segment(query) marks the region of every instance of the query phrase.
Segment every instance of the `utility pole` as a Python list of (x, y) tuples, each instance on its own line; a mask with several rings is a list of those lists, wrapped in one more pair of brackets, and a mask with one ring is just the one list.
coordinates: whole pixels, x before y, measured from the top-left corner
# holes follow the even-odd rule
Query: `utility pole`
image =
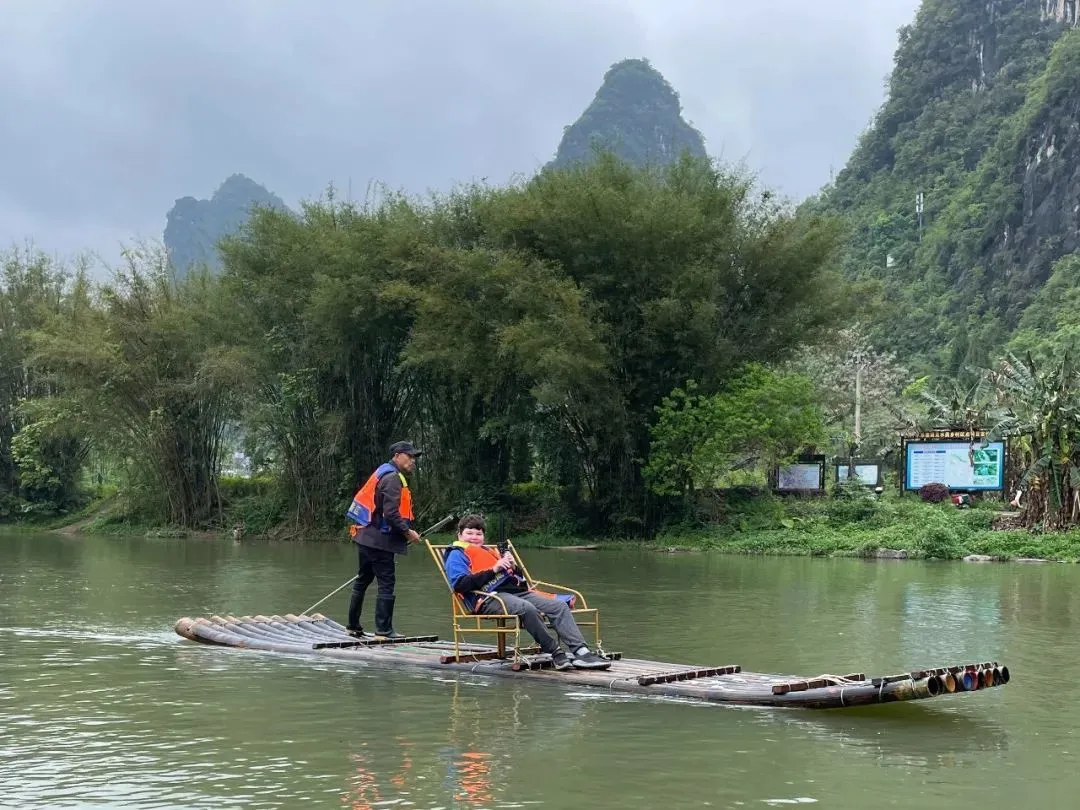
[(856, 369), (855, 409), (855, 420), (854, 435), (856, 448), (860, 445), (861, 439), (861, 383), (862, 367), (860, 363)]
[(861, 442), (861, 416), (862, 376), (866, 362), (866, 353), (863, 347), (859, 346), (852, 352), (851, 358), (855, 366), (855, 389), (854, 440), (851, 452), (853, 456), (858, 453)]

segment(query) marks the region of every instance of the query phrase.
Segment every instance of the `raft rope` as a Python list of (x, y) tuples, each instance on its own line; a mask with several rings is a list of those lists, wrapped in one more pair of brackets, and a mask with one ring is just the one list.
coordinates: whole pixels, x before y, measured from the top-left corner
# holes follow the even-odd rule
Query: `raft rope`
[(828, 674), (822, 674), (815, 678), (807, 679), (808, 680), (828, 679), (836, 682), (836, 685), (852, 685), (862, 683), (863, 681), (851, 679), (843, 676), (839, 676)]
[[(842, 676), (837, 676), (829, 674), (818, 675), (818, 679), (830, 679), (834, 681), (836, 685), (841, 687), (839, 696), (841, 707), (845, 706), (844, 693), (845, 686), (852, 686), (865, 682), (852, 679)], [(880, 704), (884, 682), (879, 685), (878, 701)]]
[[(842, 676), (838, 676), (827, 674), (823, 674), (817, 677), (824, 679), (831, 679), (841, 687), (840, 692), (840, 703), (842, 707), (846, 705), (844, 699), (844, 687), (858, 684), (863, 682), (856, 680), (847, 678)], [(884, 681), (879, 686), (878, 702), (881, 703), (881, 698), (882, 690), (884, 686)]]

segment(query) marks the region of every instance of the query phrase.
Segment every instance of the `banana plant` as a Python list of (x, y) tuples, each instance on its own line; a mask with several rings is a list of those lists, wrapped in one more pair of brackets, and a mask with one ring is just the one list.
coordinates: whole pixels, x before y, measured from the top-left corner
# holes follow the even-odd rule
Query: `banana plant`
[(1010, 352), (986, 377), (994, 386), (995, 398), (1004, 410), (987, 437), (988, 442), (1009, 438), (1011, 447), (1023, 469), (1018, 485), (1026, 495), (1022, 519), (1025, 526), (1053, 529), (1074, 525), (1080, 522), (1080, 375), (1067, 353), (1053, 366), (1039, 368), (1029, 352), (1022, 361)]
[(996, 402), (994, 386), (984, 370), (968, 385), (959, 380), (953, 380), (944, 391), (921, 390), (920, 395), (927, 408), (927, 414), (934, 428), (954, 430), (976, 431), (996, 422), (1004, 415)]

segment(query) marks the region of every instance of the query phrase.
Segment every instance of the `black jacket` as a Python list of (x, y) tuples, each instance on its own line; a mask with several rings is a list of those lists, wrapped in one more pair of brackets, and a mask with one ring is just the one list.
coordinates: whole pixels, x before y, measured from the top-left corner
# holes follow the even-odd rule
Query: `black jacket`
[[(360, 545), (392, 552), (396, 554), (406, 554), (408, 550), (406, 535), (409, 526), (399, 511), (402, 488), (402, 484), (398, 474), (390, 473), (383, 476), (377, 484), (374, 499), (374, 510), (370, 523), (357, 534), (356, 540)], [(380, 528), (383, 516), (392, 528), (389, 534), (383, 533)]]

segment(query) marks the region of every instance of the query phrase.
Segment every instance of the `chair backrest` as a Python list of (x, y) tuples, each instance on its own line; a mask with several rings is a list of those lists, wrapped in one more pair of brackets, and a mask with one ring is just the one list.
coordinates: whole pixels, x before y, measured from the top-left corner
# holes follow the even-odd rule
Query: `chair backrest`
[(451, 595), (455, 611), (466, 615), (468, 612), (465, 608), (464, 598), (462, 594), (455, 592), (449, 579), (446, 571), (445, 564), (446, 557), (452, 546), (448, 545), (434, 545), (424, 537), (424, 541)]

